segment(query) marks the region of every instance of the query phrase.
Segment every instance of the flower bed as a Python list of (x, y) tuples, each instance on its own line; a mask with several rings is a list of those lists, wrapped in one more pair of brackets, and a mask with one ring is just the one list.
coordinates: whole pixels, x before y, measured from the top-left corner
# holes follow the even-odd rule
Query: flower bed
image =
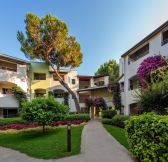
[(52, 126), (56, 126), (63, 125), (67, 125), (69, 122), (71, 124), (78, 125), (87, 121), (83, 120), (63, 120), (65, 121), (61, 121), (53, 122), (49, 125)]
[[(35, 123), (32, 124), (12, 124), (0, 126), (0, 130), (3, 131), (10, 129), (20, 130), (23, 129), (31, 128), (35, 128), (39, 126), (41, 126)], [(78, 125), (87, 121), (83, 120), (70, 120), (72, 121), (68, 120), (63, 120), (65, 121), (61, 121), (53, 122), (49, 125), (53, 127), (55, 126), (66, 125), (69, 123), (76, 125)]]

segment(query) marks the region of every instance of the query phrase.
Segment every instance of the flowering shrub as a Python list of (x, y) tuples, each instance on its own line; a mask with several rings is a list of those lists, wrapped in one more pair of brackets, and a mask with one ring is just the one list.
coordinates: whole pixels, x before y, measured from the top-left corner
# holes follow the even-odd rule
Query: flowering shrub
[[(32, 123), (34, 124), (13, 124), (0, 126), (0, 130), (4, 130), (4, 131), (9, 129), (13, 129), (18, 130), (30, 128), (35, 128), (39, 126), (42, 126), (36, 123)], [(66, 120), (62, 121), (59, 121), (53, 122), (49, 125), (53, 127), (55, 126), (68, 125), (66, 124), (70, 123), (74, 125), (78, 125), (82, 123), (86, 122), (86, 120)]]
[(99, 108), (106, 109), (107, 107), (106, 103), (104, 99), (105, 98), (99, 97), (97, 97), (93, 99), (90, 97), (85, 97), (84, 100), (85, 103), (88, 108), (90, 108), (92, 106), (98, 107)]
[(151, 82), (151, 80), (150, 75), (152, 71), (158, 69), (160, 67), (166, 66), (167, 64), (167, 63), (164, 57), (160, 55), (154, 55), (156, 56), (151, 56), (145, 59), (140, 65), (137, 72), (138, 79), (139, 77), (141, 87), (144, 88), (148, 85), (147, 84)]
[(9, 124), (11, 125), (6, 125), (0, 126), (0, 130), (4, 130), (13, 129), (19, 130), (22, 129), (33, 128), (38, 127), (38, 124), (29, 124), (31, 125), (25, 124)]
[(107, 108), (106, 102), (105, 102), (104, 98), (100, 97), (96, 97), (94, 100), (94, 101), (93, 105), (100, 108), (105, 109)]
[(52, 126), (56, 126), (63, 125), (67, 125), (69, 122), (71, 124), (78, 125), (87, 121), (83, 120), (63, 120), (65, 121), (61, 121), (53, 122), (49, 125)]
[(91, 108), (89, 107), (93, 106), (93, 99), (91, 97), (87, 96), (84, 98), (84, 103), (86, 104), (87, 108)]

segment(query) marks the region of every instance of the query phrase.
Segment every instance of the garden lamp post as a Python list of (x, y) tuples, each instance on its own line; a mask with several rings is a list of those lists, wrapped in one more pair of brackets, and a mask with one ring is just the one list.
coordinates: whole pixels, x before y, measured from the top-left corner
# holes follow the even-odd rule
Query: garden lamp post
[(67, 125), (67, 151), (70, 152), (71, 152), (71, 125), (70, 121)]

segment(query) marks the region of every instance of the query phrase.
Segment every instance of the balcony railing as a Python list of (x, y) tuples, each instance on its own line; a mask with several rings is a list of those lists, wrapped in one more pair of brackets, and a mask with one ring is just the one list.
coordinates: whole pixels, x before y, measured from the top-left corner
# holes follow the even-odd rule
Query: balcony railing
[(162, 46), (168, 43), (168, 38), (166, 39), (164, 39), (161, 43)]

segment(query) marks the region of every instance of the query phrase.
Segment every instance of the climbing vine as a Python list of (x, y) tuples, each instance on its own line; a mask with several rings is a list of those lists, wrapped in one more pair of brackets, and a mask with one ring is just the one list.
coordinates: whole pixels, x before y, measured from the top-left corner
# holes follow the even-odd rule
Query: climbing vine
[(27, 97), (26, 94), (22, 88), (18, 86), (14, 86), (13, 88), (12, 86), (12, 92), (17, 100), (18, 100), (19, 104), (19, 107), (20, 109), (23, 101), (27, 101)]

